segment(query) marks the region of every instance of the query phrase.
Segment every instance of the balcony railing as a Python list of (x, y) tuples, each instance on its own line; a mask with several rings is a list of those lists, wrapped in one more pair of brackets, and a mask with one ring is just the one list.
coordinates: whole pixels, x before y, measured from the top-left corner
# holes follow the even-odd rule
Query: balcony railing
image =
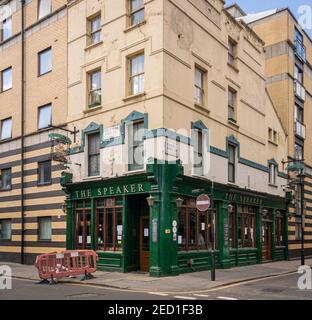
[(295, 87), (294, 91), (295, 89), (295, 95), (301, 99), (301, 100), (305, 101), (306, 97), (306, 91), (304, 87), (302, 85), (298, 80), (295, 80), (294, 87)]
[(295, 41), (295, 53), (302, 61), (306, 62), (306, 49), (301, 40), (297, 39)]
[(295, 134), (299, 137), (303, 139), (307, 138), (306, 137), (306, 126), (300, 122), (298, 121), (296, 121), (295, 124)]

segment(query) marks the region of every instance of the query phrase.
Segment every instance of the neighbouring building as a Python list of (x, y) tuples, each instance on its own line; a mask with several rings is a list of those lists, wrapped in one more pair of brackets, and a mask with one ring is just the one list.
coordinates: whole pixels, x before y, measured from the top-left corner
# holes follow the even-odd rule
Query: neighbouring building
[(66, 216), (61, 208), (65, 198), (60, 185), (60, 175), (64, 167), (58, 162), (51, 161), (49, 133), (63, 132), (49, 127), (50, 125), (61, 126), (66, 124), (67, 112), (67, 0), (52, 0), (12, 0), (10, 1), (0, 1), (0, 22), (1, 26), (0, 51), (0, 215), (0, 261), (9, 261), (27, 263), (34, 263), (36, 255), (59, 250), (66, 247)]
[[(242, 12), (234, 5), (230, 9), (238, 19), (242, 19), (246, 23), (265, 41), (265, 56), (266, 62), (265, 72), (268, 91), (276, 108), (279, 117), (288, 136), (288, 161), (294, 161), (299, 160), (304, 161), (304, 219), (303, 223), (305, 255), (312, 256), (312, 151), (311, 147), (312, 141), (312, 40), (299, 24), (295, 17), (289, 9), (278, 9), (247, 15)], [(300, 184), (289, 183), (294, 196), (294, 200), (291, 206), (292, 217), (289, 223), (289, 258), (296, 258), (300, 257), (302, 232), (301, 217), (301, 188)], [(298, 172), (290, 172), (290, 178), (294, 181)], [(293, 164), (289, 165), (294, 168)]]
[[(290, 200), (284, 190), (288, 177), (282, 169), (282, 161), (287, 158), (288, 136), (286, 127), (273, 104), (275, 98), (266, 87), (264, 42), (246, 23), (236, 20), (225, 8), (222, 0), (157, 0), (151, 1), (137, 0), (117, 1), (73, 0), (68, 2), (68, 109), (66, 121), (70, 130), (78, 129), (81, 134), (76, 143), (71, 145), (67, 169), (62, 175), (61, 183), (66, 194), (67, 230), (67, 249), (95, 249), (99, 255), (99, 269), (126, 272), (138, 270), (147, 271), (153, 276), (175, 275), (179, 273), (210, 269), (213, 248), (216, 254), (217, 266), (221, 268), (288, 259), (288, 206)], [(196, 199), (201, 193), (210, 195), (211, 207), (205, 213), (196, 208)]]

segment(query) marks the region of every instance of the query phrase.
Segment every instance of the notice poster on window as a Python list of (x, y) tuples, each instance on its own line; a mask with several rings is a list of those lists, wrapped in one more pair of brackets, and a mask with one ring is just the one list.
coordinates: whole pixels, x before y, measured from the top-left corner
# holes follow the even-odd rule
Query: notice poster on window
[(178, 236), (178, 243), (179, 245), (182, 244), (183, 240), (182, 236)]
[(122, 240), (122, 236), (120, 235), (118, 235), (117, 238), (118, 241), (121, 241)]
[(149, 229), (148, 228), (144, 228), (144, 237), (148, 237), (149, 235)]
[(82, 244), (82, 236), (79, 236), (78, 239), (78, 243), (81, 244)]
[(87, 236), (87, 244), (91, 244), (91, 236)]
[(249, 228), (245, 227), (245, 235), (248, 235), (248, 229)]
[(205, 231), (205, 223), (201, 223), (201, 230), (204, 231)]
[(121, 236), (122, 234), (122, 225), (117, 225), (117, 232), (118, 236)]

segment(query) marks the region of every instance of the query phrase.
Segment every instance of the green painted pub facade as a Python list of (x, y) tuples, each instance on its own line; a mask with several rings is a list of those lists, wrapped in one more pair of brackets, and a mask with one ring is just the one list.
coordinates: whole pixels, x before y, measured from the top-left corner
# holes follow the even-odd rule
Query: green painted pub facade
[[(126, 272), (139, 270), (149, 272), (151, 276), (163, 276), (176, 275), (187, 272), (206, 270), (210, 269), (212, 252), (214, 252), (218, 269), (288, 259), (288, 219), (287, 210), (289, 199), (237, 188), (233, 186), (218, 184), (207, 180), (184, 175), (182, 164), (156, 163), (152, 162), (147, 165), (146, 173), (93, 181), (73, 183), (71, 174), (63, 173), (61, 180), (62, 186), (67, 195), (66, 205), (67, 209), (67, 249), (92, 249), (97, 251), (99, 256), (98, 266), (99, 270)], [(210, 210), (201, 214), (196, 208), (196, 197), (203, 193), (208, 194), (212, 201)]]

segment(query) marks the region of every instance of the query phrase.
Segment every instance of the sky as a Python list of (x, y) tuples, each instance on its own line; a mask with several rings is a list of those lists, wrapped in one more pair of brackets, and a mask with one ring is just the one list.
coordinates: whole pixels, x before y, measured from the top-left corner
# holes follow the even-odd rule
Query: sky
[(227, 5), (233, 4), (235, 2), (247, 13), (251, 13), (255, 12), (264, 11), (277, 8), (282, 8), (289, 7), (296, 17), (299, 19), (301, 15), (299, 12), (299, 8), (304, 5), (305, 6), (309, 6), (309, 9), (307, 17), (307, 26), (305, 30), (310, 36), (312, 38), (312, 0), (226, 0)]

